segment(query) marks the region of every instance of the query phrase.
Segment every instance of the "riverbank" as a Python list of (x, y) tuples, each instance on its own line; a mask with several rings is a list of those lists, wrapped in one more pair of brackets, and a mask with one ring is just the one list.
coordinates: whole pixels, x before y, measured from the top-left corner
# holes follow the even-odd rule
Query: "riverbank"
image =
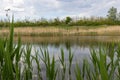
[[(15, 27), (14, 30), (14, 36), (19, 36), (17, 35), (24, 36), (120, 36), (120, 26), (104, 26), (106, 27), (91, 28), (76, 27), (68, 28), (70, 27), (66, 28), (50, 27)], [(0, 28), (0, 35), (3, 36), (7, 36), (9, 33), (9, 28)]]

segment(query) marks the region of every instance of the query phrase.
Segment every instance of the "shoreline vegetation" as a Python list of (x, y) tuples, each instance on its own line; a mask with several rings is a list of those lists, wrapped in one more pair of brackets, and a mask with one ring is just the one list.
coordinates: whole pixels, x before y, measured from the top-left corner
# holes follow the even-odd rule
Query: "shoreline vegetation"
[[(117, 19), (113, 20), (115, 19), (110, 19), (107, 17), (93, 17), (95, 16), (91, 17), (87, 18), (89, 17), (81, 17), (75, 16), (77, 17), (72, 17), (66, 16), (68, 17), (65, 17), (61, 19), (59, 17), (51, 19), (42, 18), (38, 19), (28, 19), (30, 18), (22, 20), (17, 20), (14, 22), (14, 26), (17, 27), (29, 27), (27, 26), (35, 27), (37, 26), (42, 27), (40, 26), (45, 27), (55, 26), (58, 27), (66, 27), (64, 28), (69, 27), (67, 28), (77, 26), (79, 27), (80, 26), (87, 26), (87, 28), (88, 28), (92, 26), (96, 27), (97, 29), (97, 27), (106, 25), (107, 26), (120, 25), (120, 19)], [(3, 19), (5, 20), (0, 20), (0, 27), (9, 27), (9, 21), (11, 20), (7, 19)]]
[[(15, 27), (14, 30), (14, 36), (32, 36), (30, 37), (35, 36), (40, 36), (44, 37), (49, 36), (53, 37), (54, 35), (54, 37), (57, 36), (120, 36), (120, 26), (100, 26), (97, 28), (92, 27), (90, 28), (85, 28), (85, 26), (79, 27), (73, 26), (75, 27), (63, 28), (54, 27), (50, 26), (52, 27)], [(0, 36), (7, 36), (9, 33), (9, 28), (0, 28)]]
[(1, 39), (0, 37), (0, 80), (120, 80), (120, 62), (119, 64), (120, 56), (120, 43), (116, 45), (113, 43), (109, 45), (110, 44), (106, 44), (105, 46), (99, 44), (98, 47), (91, 47), (89, 59), (85, 58), (84, 58), (81, 63), (80, 60), (75, 62), (74, 59), (75, 58), (74, 53), (75, 52), (72, 52), (70, 48), (68, 52), (68, 57), (66, 61), (65, 54), (66, 54), (64, 50), (64, 49), (61, 48), (61, 53), (58, 57), (58, 59), (53, 55), (52, 57), (47, 49), (44, 49), (40, 48), (39, 50), (35, 49), (35, 53), (33, 54), (32, 46), (28, 45), (25, 47), (22, 46), (22, 43), (20, 37), (18, 38), (18, 42), (15, 46), (13, 39), (14, 41), (14, 30), (13, 19), (11, 24), (9, 38), (5, 39)]
[[(52, 19), (48, 19), (42, 18), (38, 20), (32, 20), (28, 19), (22, 20), (16, 20), (14, 23), (15, 31), (14, 29), (15, 33), (14, 35), (16, 36), (20, 35), (21, 36), (119, 36), (120, 34), (120, 12), (117, 11), (117, 8), (111, 7), (108, 11), (108, 13), (106, 17), (89, 17), (91, 18), (83, 17), (70, 17), (68, 16), (62, 19), (58, 18), (59, 17)], [(9, 34), (10, 19), (10, 15), (9, 17), (6, 13), (8, 20), (6, 19), (0, 21), (0, 35), (5, 36)]]

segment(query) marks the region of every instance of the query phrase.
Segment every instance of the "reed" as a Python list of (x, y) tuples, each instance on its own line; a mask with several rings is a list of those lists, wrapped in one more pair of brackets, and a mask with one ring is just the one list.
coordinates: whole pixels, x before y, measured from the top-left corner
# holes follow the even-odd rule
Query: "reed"
[[(56, 80), (57, 73), (58, 71), (55, 67), (55, 60), (53, 55), (52, 59), (50, 59), (49, 52), (46, 50), (44, 50), (44, 53), (41, 49), (42, 56), (41, 59), (44, 63), (46, 68), (46, 76), (48, 80)], [(51, 61), (50, 62), (50, 60), (51, 60)]]
[(72, 79), (71, 74), (71, 69), (73, 58), (74, 55), (73, 54), (71, 51), (71, 49), (69, 49), (69, 80), (71, 80)]
[(66, 65), (65, 61), (64, 52), (62, 48), (61, 51), (61, 56), (59, 58), (62, 70), (62, 80), (65, 80), (66, 70)]
[[(14, 21), (13, 19), (10, 28), (10, 35), (8, 39), (0, 39), (0, 80), (34, 80), (33, 75), (34, 75), (33, 68), (33, 63), (37, 65), (36, 67), (37, 71), (37, 72), (36, 76), (38, 80), (43, 80), (46, 78), (42, 76), (45, 75), (46, 75), (47, 80), (57, 80), (57, 76), (61, 77), (62, 80), (66, 80), (67, 79), (72, 80), (73, 78), (71, 70), (73, 60), (74, 56), (70, 48), (69, 51), (68, 63), (67, 65), (65, 58), (65, 54), (63, 49), (61, 49), (61, 54), (59, 57), (58, 64), (57, 63), (56, 65), (56, 61), (54, 56), (50, 57), (50, 54), (48, 50), (44, 50), (40, 48), (40, 52), (36, 51), (35, 50), (35, 55), (32, 55), (32, 46), (29, 45), (25, 47), (22, 47), (21, 41), (19, 37), (17, 45), (14, 44), (14, 36), (13, 38), (14, 32), (14, 27), (13, 23)], [(120, 43), (116, 45), (115, 43), (108, 45), (107, 43), (106, 46), (104, 46), (99, 44), (97, 48), (92, 48), (91, 46), (91, 51), (90, 60), (86, 59), (84, 59), (82, 63), (76, 63), (76, 65), (74, 68), (75, 72), (75, 76), (76, 80), (119, 80), (120, 78), (120, 62), (119, 64), (120, 58)], [(44, 62), (46, 74), (42, 74), (42, 70), (41, 65), (40, 61)], [(58, 73), (61, 69), (61, 75), (58, 74)], [(59, 64), (60, 65), (63, 67), (58, 67), (58, 65)], [(67, 74), (67, 71), (69, 76), (65, 75)], [(82, 67), (79, 66), (82, 65)], [(66, 66), (68, 65), (68, 67)]]

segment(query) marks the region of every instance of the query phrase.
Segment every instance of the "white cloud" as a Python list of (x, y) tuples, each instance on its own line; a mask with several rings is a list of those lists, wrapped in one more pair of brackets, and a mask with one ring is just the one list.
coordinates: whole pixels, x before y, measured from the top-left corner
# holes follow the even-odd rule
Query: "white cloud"
[(88, 16), (106, 16), (107, 14), (107, 12), (109, 9), (110, 8), (113, 6), (117, 8), (118, 10), (119, 11), (120, 11), (119, 7), (120, 9), (120, 6), (117, 6), (120, 2), (119, 0), (110, 0), (112, 1), (108, 0), (101, 0), (101, 2), (92, 3), (92, 5), (91, 3), (92, 7), (88, 9), (87, 7), (86, 10), (81, 12), (79, 15), (80, 16), (84, 16), (82, 15), (90, 17)]
[(12, 11), (24, 11), (24, 1), (22, 0), (4, 0), (0, 1), (3, 3), (1, 3), (2, 5), (0, 7), (2, 12), (3, 11), (9, 9)]
[[(3, 16), (5, 12), (3, 11), (5, 7), (6, 8), (11, 8), (16, 11), (18, 10), (18, 12), (15, 12), (16, 17), (19, 18), (23, 18), (27, 17), (34, 18), (39, 18), (43, 17), (50, 18), (54, 17), (71, 16), (88, 16), (86, 17), (93, 16), (106, 16), (107, 14), (108, 9), (113, 6), (119, 9), (117, 10), (120, 11), (120, 5), (119, 7), (120, 0), (13, 0), (13, 3), (12, 0), (0, 0), (1, 4), (0, 2), (0, 17), (4, 17)], [(19, 11), (23, 11), (24, 12), (19, 12)]]

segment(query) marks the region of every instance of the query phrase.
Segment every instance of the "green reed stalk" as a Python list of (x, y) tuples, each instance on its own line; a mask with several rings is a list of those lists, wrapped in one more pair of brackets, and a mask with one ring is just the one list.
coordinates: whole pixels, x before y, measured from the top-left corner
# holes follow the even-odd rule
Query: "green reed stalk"
[(61, 49), (61, 56), (59, 58), (60, 62), (62, 66), (62, 80), (65, 80), (66, 70), (66, 66), (65, 62), (64, 58), (65, 60), (64, 53), (63, 49)]
[[(32, 53), (31, 51), (32, 47), (31, 46), (27, 46), (25, 49), (21, 47), (21, 41), (19, 37), (17, 45), (14, 45), (14, 27), (13, 23), (14, 21), (12, 18), (12, 21), (10, 29), (10, 34), (9, 39), (0, 39), (0, 80), (32, 80), (33, 78), (32, 79), (33, 71), (32, 62), (34, 59), (37, 65), (38, 72), (38, 76), (40, 80), (44, 80), (44, 78), (42, 78), (41, 71), (41, 65), (39, 62), (41, 59), (44, 63), (46, 68), (46, 74), (47, 80), (56, 80), (56, 75), (61, 76), (56, 73), (58, 73), (58, 69), (56, 66), (56, 62), (54, 56), (52, 57), (50, 57), (49, 52), (46, 50), (41, 50), (42, 57), (39, 54), (39, 52), (35, 52), (35, 56), (32, 56), (31, 53)], [(75, 70), (75, 74), (76, 80), (120, 80), (120, 43), (116, 45), (113, 42), (111, 45), (107, 45), (107, 47), (106, 47), (99, 45), (99, 49), (94, 49), (94, 47), (91, 51), (91, 57), (90, 55), (91, 60), (89, 61), (86, 59), (84, 59), (82, 64), (82, 68), (81, 69), (78, 65), (80, 64), (76, 64)], [(64, 52), (62, 48), (61, 50), (61, 56), (59, 56), (59, 60), (61, 65), (62, 65), (62, 73), (61, 71), (62, 76), (62, 80), (66, 80), (66, 70), (67, 72), (66, 66)], [(71, 52), (71, 50), (69, 50), (69, 64), (68, 69), (69, 75), (69, 79), (72, 80), (71, 75), (71, 68), (73, 59), (73, 55)], [(24, 58), (23, 64), (20, 65), (21, 62), (21, 58)], [(21, 66), (21, 65), (25, 67), (23, 68)], [(39, 56), (41, 57), (39, 59), (38, 55)], [(23, 73), (21, 70), (23, 69)], [(92, 65), (92, 69), (91, 67)]]
[(44, 63), (46, 68), (46, 75), (48, 80), (56, 80), (56, 78), (58, 71), (55, 67), (55, 62), (54, 55), (51, 60), (50, 58), (49, 53), (46, 49), (43, 54), (43, 51), (41, 50), (42, 55), (41, 59)]
[(31, 57), (36, 61), (38, 73), (39, 80), (43, 80), (41, 73), (40, 60), (38, 53), (39, 54), (38, 50), (37, 52), (36, 50), (35, 54), (36, 55)]
[(71, 49), (69, 49), (69, 79), (71, 80), (71, 66), (72, 66), (73, 54), (71, 53)]
[(25, 71), (24, 69), (25, 77), (27, 80), (29, 79), (32, 79), (32, 64), (31, 53), (31, 49), (32, 47), (31, 46), (27, 46), (26, 49), (26, 51), (24, 51), (24, 55), (25, 65), (24, 63), (25, 67)]
[(82, 76), (81, 71), (78, 64), (76, 64), (75, 72), (76, 80), (84, 80)]

